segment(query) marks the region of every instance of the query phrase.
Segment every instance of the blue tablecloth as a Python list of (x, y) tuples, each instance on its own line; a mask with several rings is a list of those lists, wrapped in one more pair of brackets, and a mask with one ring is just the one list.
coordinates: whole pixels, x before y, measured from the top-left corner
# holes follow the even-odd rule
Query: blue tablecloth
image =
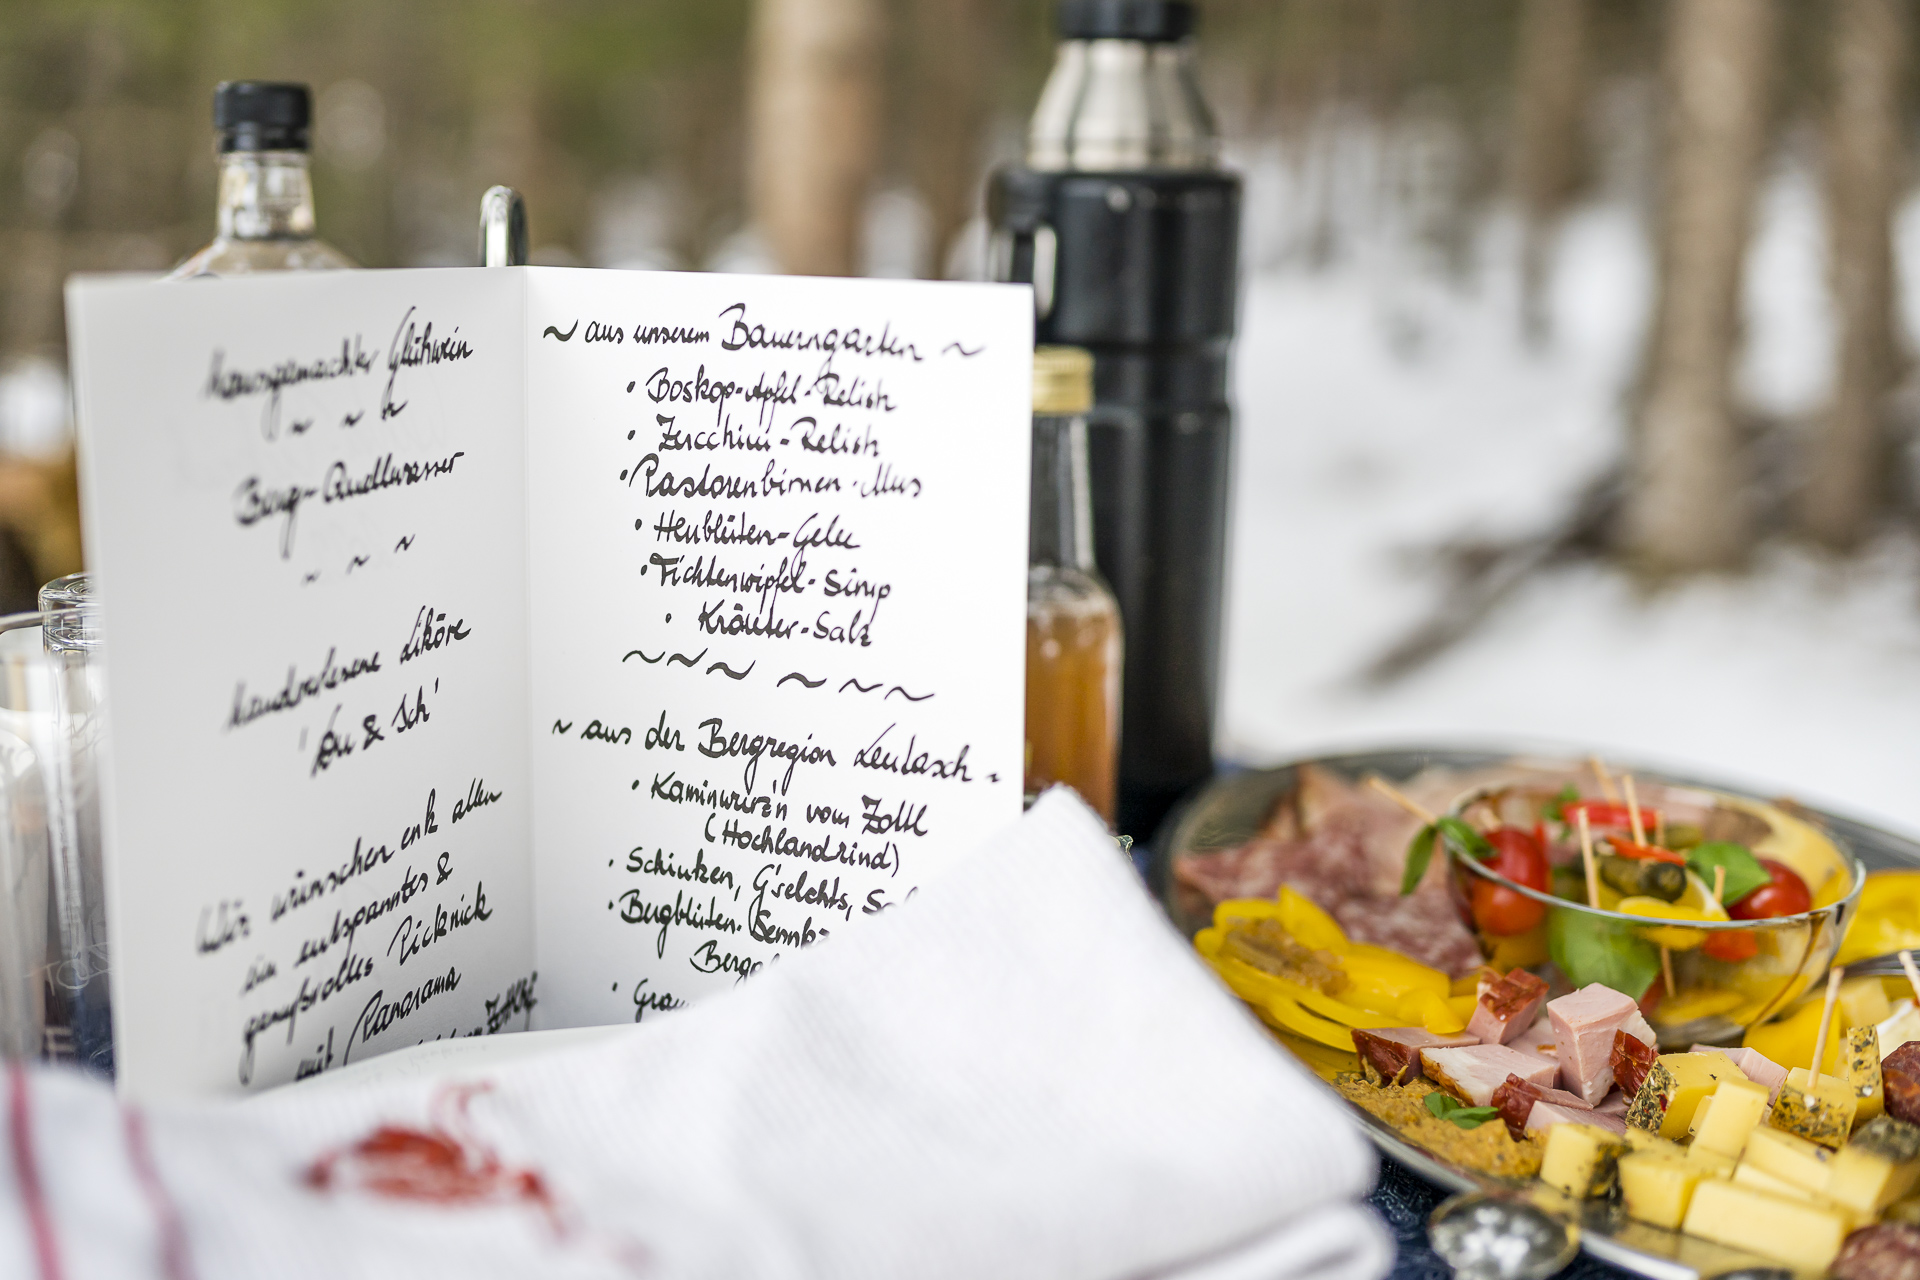
[[(1451, 1269), (1428, 1245), (1425, 1226), (1432, 1211), (1448, 1195), (1405, 1167), (1383, 1155), (1379, 1180), (1368, 1200), (1397, 1239), (1397, 1256), (1389, 1280), (1449, 1280)], [(1583, 1252), (1560, 1276), (1560, 1280), (1626, 1280), (1632, 1273), (1598, 1261)]]

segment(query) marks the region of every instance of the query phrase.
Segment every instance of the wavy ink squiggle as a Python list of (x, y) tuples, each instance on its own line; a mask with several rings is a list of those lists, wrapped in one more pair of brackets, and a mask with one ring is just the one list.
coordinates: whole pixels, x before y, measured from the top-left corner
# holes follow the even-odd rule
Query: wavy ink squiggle
[(883, 697), (883, 701), (898, 693), (915, 703), (926, 700), (934, 696), (931, 692), (924, 695), (915, 695), (907, 691), (901, 686), (895, 685)]
[(825, 683), (826, 678), (810, 679), (802, 673), (796, 671), (789, 673), (776, 682), (776, 688), (790, 681), (797, 680), (809, 689), (817, 688)]
[(706, 668), (706, 674), (711, 674), (718, 670), (729, 678), (737, 681), (742, 679), (752, 671), (757, 664), (757, 660), (744, 670), (736, 672), (724, 663), (717, 661)]
[(854, 688), (859, 692), (864, 694), (880, 687), (883, 682), (874, 682), (865, 686), (855, 678), (849, 678), (840, 688), (837, 692), (843, 692), (850, 686)]

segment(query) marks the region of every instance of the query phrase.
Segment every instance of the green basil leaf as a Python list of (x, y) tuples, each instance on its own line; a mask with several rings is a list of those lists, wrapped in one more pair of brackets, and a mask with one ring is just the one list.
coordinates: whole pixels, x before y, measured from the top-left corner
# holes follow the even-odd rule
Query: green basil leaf
[(1410, 894), (1417, 888), (1431, 860), (1437, 830), (1432, 823), (1421, 828), (1414, 836), (1409, 844), (1401, 888), (1402, 896)]
[(1454, 817), (1440, 817), (1435, 824), (1448, 847), (1458, 855), (1484, 861), (1494, 856), (1493, 848), (1483, 835), (1461, 819)]
[(1463, 1129), (1470, 1130), (1500, 1115), (1498, 1109), (1490, 1106), (1469, 1107), (1447, 1094), (1436, 1091), (1426, 1095), (1426, 1107), (1435, 1117), (1450, 1121)]
[(1581, 793), (1576, 785), (1568, 782), (1547, 806), (1545, 812), (1547, 817), (1564, 824), (1568, 821), (1565, 816), (1565, 805), (1578, 803), (1581, 798)]
[(1701, 878), (1710, 890), (1713, 885), (1715, 867), (1724, 867), (1726, 872), (1722, 903), (1731, 905), (1771, 880), (1770, 875), (1746, 846), (1734, 842), (1716, 841), (1698, 844), (1687, 853), (1687, 867)]
[(1576, 989), (1597, 982), (1639, 1001), (1661, 971), (1657, 947), (1640, 936), (1633, 925), (1597, 917), (1578, 910), (1557, 908), (1549, 910), (1548, 944), (1550, 957)]

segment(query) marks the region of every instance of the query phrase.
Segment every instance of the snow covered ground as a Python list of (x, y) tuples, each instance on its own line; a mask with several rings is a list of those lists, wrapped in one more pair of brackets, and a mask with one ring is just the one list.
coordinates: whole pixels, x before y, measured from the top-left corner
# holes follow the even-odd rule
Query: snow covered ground
[[(1399, 684), (1363, 689), (1355, 673), (1431, 609), (1438, 586), (1408, 552), (1462, 530), (1513, 532), (1537, 527), (1623, 443), (1622, 393), (1634, 371), (1652, 286), (1644, 233), (1625, 204), (1589, 208), (1564, 227), (1552, 295), (1553, 343), (1533, 350), (1520, 340), (1513, 228), (1496, 223), (1485, 230), (1480, 269), (1461, 287), (1415, 268), (1397, 233), (1362, 234), (1327, 268), (1271, 267), (1249, 279), (1236, 372), (1240, 416), (1221, 739), (1227, 757), (1253, 764), (1336, 748), (1381, 744), (1555, 742), (1748, 782), (1920, 836), (1920, 551), (1903, 536), (1844, 566), (1787, 545), (1765, 549), (1751, 577), (1703, 581), (1645, 596), (1623, 574), (1595, 567), (1568, 569), (1532, 583), (1463, 644)], [(1820, 404), (1832, 356), (1817, 195), (1804, 173), (1788, 169), (1769, 187), (1748, 272), (1748, 349), (1740, 384), (1750, 402), (1778, 413), (1806, 413)], [(1920, 332), (1920, 211), (1910, 207), (1901, 227), (1908, 332)]]

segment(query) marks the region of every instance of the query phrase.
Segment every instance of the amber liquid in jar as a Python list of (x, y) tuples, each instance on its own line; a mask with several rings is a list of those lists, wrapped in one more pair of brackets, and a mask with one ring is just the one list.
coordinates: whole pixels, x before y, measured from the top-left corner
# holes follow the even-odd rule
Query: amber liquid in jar
[(1029, 803), (1052, 784), (1070, 785), (1112, 827), (1116, 814), (1123, 634), (1119, 605), (1094, 566), (1085, 413), (1092, 401), (1091, 356), (1073, 348), (1045, 347), (1036, 350), (1032, 436), (1025, 708), (1026, 738), (1024, 789)]
[(1117, 603), (1099, 584), (1074, 570), (1030, 569), (1026, 657), (1026, 794), (1033, 796), (1055, 783), (1072, 786), (1111, 826), (1114, 819), (1122, 641)]

